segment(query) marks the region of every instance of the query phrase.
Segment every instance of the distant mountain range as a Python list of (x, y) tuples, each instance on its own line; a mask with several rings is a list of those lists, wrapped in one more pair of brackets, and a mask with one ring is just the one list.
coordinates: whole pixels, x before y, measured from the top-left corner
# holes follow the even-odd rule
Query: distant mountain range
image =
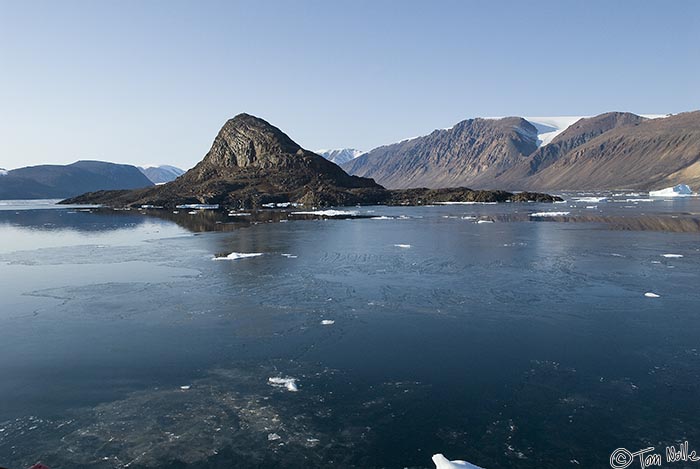
[(168, 165), (162, 165), (158, 166), (141, 166), (137, 168), (150, 180), (155, 184), (161, 184), (169, 182), (175, 179), (186, 172), (185, 171), (176, 167)]
[(376, 148), (342, 165), (348, 173), (372, 178), (390, 188), (469, 186), (473, 188), (504, 188), (510, 190), (621, 189), (648, 190), (685, 183), (697, 188), (700, 184), (700, 111), (650, 118), (629, 113), (613, 112), (587, 118), (566, 117), (536, 118), (467, 119), (449, 129), (437, 130), (428, 135)]
[(365, 153), (364, 151), (359, 150), (351, 148), (345, 148), (341, 149), (333, 149), (329, 150), (323, 149), (315, 152), (328, 160), (333, 162), (339, 165), (346, 163), (351, 160)]
[(107, 189), (132, 189), (153, 186), (152, 182), (135, 166), (109, 163), (97, 161), (79, 161), (69, 165), (44, 165), (27, 167), (0, 172), (0, 199), (45, 199), (70, 197), (91, 191)]

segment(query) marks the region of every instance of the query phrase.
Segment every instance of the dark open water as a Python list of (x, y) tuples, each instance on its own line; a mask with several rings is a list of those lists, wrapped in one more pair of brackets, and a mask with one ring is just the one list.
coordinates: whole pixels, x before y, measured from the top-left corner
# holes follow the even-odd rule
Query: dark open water
[[(0, 210), (0, 466), (23, 469), (38, 461), (58, 468), (432, 467), (431, 455), (439, 452), (489, 468), (605, 468), (615, 448), (663, 448), (686, 440), (700, 449), (700, 199), (647, 202), (621, 195), (612, 202), (571, 201), (565, 204), (454, 205), (430, 207), (367, 207), (347, 210), (382, 219), (300, 220), (283, 210), (252, 217), (210, 213), (88, 211), (4, 202)], [(269, 383), (268, 378), (295, 378), (296, 392)], [(211, 261), (231, 252), (264, 254), (236, 260)], [(558, 218), (534, 218), (530, 212), (570, 211)], [(700, 467), (697, 463), (664, 463), (664, 467)]]

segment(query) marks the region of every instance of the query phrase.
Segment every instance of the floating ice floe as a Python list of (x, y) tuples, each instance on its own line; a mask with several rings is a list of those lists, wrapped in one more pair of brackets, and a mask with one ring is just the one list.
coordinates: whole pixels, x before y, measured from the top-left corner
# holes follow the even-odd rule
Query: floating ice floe
[(432, 460), (436, 467), (436, 469), (484, 469), (480, 467), (466, 461), (460, 460), (455, 460), (451, 461), (446, 458), (443, 454), (436, 454), (432, 456)]
[(541, 212), (533, 213), (528, 216), (532, 217), (554, 217), (567, 216), (571, 213), (567, 211), (561, 211), (559, 212)]
[(394, 244), (394, 247), (402, 248), (407, 249), (407, 248), (411, 248), (411, 245), (409, 244)]
[(219, 209), (219, 204), (183, 204), (181, 205), (177, 205), (176, 208), (181, 209), (191, 209), (208, 210), (212, 210)]
[(331, 217), (342, 216), (354, 216), (358, 215), (358, 211), (347, 211), (328, 209), (330, 210), (305, 211), (292, 212), (291, 215), (311, 215)]
[(274, 441), (279, 440), (282, 438), (276, 433), (269, 433), (267, 439), (268, 437), (268, 441)]
[(495, 222), (492, 220), (479, 220), (475, 223), (480, 224), (490, 224)]
[(274, 387), (282, 387), (286, 388), (289, 392), (297, 392), (298, 388), (296, 384), (296, 378), (291, 378), (271, 377), (267, 379), (269, 384)]
[(662, 254), (662, 257), (667, 258), (683, 258), (684, 256), (680, 254)]
[(211, 259), (216, 261), (220, 260), (234, 260), (262, 256), (264, 253), (242, 253), (232, 252), (226, 256), (218, 257), (214, 257)]
[(578, 202), (597, 203), (606, 202), (610, 201), (608, 197), (575, 197), (571, 200)]
[(184, 391), (187, 390), (188, 390), (192, 387), (189, 385), (182, 385), (184, 386), (180, 386), (180, 389)]
[(661, 296), (657, 294), (652, 292), (646, 292), (644, 295), (645, 297), (650, 298), (658, 298)]
[(374, 216), (376, 217), (371, 217), (372, 220), (390, 220), (394, 219), (394, 217), (384, 216)]
[(649, 192), (649, 197), (682, 197), (693, 196), (694, 194), (688, 185), (684, 184), (678, 184), (678, 185), (671, 187)]
[(331, 325), (335, 324), (335, 321), (333, 320), (322, 320), (321, 323), (323, 325)]
[(299, 256), (287, 253), (282, 253), (281, 255), (284, 257), (292, 259), (295, 259)]

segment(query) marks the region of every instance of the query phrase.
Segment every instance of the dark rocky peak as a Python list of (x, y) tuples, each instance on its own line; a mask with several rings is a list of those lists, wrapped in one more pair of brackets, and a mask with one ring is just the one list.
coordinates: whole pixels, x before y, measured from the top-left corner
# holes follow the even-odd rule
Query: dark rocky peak
[(248, 114), (243, 113), (227, 121), (221, 129), (215, 139), (210, 150), (204, 158), (203, 163), (209, 166), (222, 167), (234, 167), (245, 168), (250, 167), (267, 168), (282, 165), (288, 162), (290, 156), (303, 153), (303, 149), (278, 128), (264, 120)]

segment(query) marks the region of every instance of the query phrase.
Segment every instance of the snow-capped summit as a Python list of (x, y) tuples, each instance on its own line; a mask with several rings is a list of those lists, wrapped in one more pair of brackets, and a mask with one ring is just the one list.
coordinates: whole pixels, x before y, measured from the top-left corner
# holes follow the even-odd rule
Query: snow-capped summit
[(351, 148), (345, 148), (343, 149), (322, 149), (315, 152), (328, 160), (340, 165), (358, 157), (366, 152), (359, 150)]

